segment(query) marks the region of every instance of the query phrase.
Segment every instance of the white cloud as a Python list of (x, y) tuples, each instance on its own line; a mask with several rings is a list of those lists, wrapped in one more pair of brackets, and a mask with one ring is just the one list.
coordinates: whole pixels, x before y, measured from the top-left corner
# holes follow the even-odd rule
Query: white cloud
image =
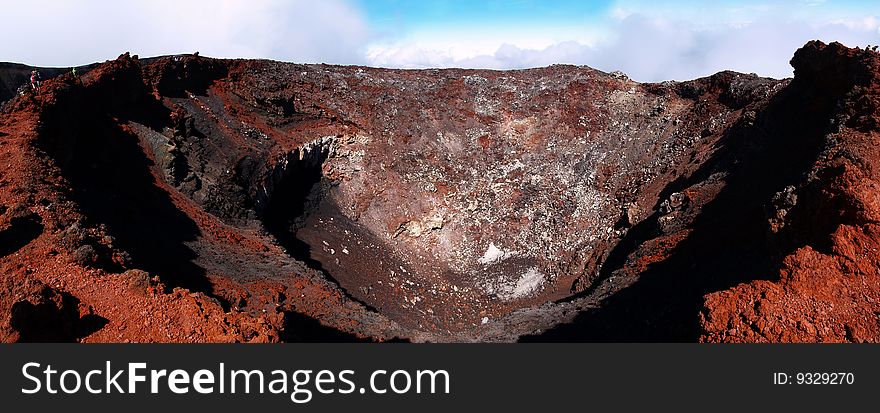
[(880, 18), (873, 16), (865, 16), (860, 18), (848, 18), (835, 19), (830, 23), (843, 25), (852, 30), (869, 31), (875, 30), (880, 34)]
[[(523, 46), (514, 41), (501, 41), (468, 50), (457, 47), (455, 43), (433, 43), (430, 48), (417, 41), (408, 41), (389, 44), (374, 44), (367, 55), (369, 64), (390, 67), (458, 67), (504, 69), (544, 66), (556, 63), (581, 64), (607, 71), (620, 70), (639, 81), (684, 80), (704, 76), (727, 69), (773, 77), (791, 77), (791, 69), (788, 62), (794, 51), (809, 40), (839, 41), (850, 46), (862, 46), (880, 43), (880, 19), (870, 16), (853, 19), (836, 19), (824, 21), (802, 17), (794, 19), (779, 18), (765, 8), (756, 6), (731, 13), (728, 21), (718, 20), (710, 24), (706, 19), (679, 19), (665, 15), (649, 15), (621, 8), (613, 8), (603, 36), (594, 34), (592, 43), (574, 40), (554, 42), (536, 47)], [(483, 38), (494, 39), (490, 33)]]
[(267, 58), (304, 62), (363, 63), (362, 51), (372, 35), (363, 14), (345, 0), (325, 0), (319, 1), (297, 0), (240, 1), (230, 0), (163, 0), (134, 2), (106, 0), (40, 0), (36, 1), (6, 2), (3, 6), (4, 21), (0, 28), (0, 61), (18, 61), (36, 65), (66, 66), (110, 59), (125, 51), (145, 56), (198, 51), (208, 56)]
[(693, 78), (728, 69), (776, 77), (791, 76), (788, 61), (793, 52), (808, 40), (840, 41), (853, 47), (880, 43), (880, 17), (814, 0), (800, 0), (801, 8), (790, 3), (743, 0), (734, 7), (719, 1), (671, 5), (648, 0), (619, 0), (604, 17), (565, 26), (494, 23), (468, 27), (434, 25), (434, 30), (416, 26), (412, 32), (396, 27), (369, 27), (367, 19), (354, 0), (187, 0), (124, 1), (102, 0), (41, 0), (32, 2), (7, 2), (3, 6), (4, 23), (0, 27), (0, 61), (17, 61), (37, 65), (67, 66), (105, 60), (127, 51), (145, 56), (200, 51), (204, 56), (262, 58), (300, 62), (319, 62), (413, 68), (438, 67), (462, 67), (504, 69), (544, 66), (556, 63), (583, 64), (607, 71), (620, 70), (641, 81)]
[[(575, 42), (580, 45), (594, 45), (603, 40), (606, 33), (594, 27), (572, 26), (538, 27), (511, 27), (495, 27), (457, 28), (440, 31), (423, 31), (409, 34), (397, 41), (377, 41), (368, 46), (365, 57), (369, 64), (379, 66), (413, 68), (446, 67), (456, 65), (476, 65), (483, 68), (513, 68), (527, 65), (526, 60), (504, 55), (508, 52), (518, 54), (514, 49), (533, 50), (541, 50)], [(544, 65), (553, 63), (539, 63)]]

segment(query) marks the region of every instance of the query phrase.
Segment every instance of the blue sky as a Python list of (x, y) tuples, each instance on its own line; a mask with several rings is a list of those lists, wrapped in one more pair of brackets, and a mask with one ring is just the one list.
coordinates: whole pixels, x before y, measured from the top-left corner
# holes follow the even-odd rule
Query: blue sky
[(555, 63), (585, 64), (604, 70), (621, 70), (638, 80), (688, 79), (729, 69), (775, 77), (791, 76), (789, 58), (795, 49), (811, 39), (837, 40), (856, 47), (880, 43), (880, 6), (877, 1), (765, 0), (706, 1), (683, 0), (671, 1), (631, 0), (574, 1), (496, 0), (483, 2), (467, 1), (440, 1), (362, 0), (360, 4), (370, 26), (377, 29), (376, 36), (366, 47), (366, 58), (370, 65), (414, 68), (459, 66), (503, 69), (542, 66)]
[[(42, 0), (38, 2), (0, 0), (5, 15), (20, 17), (0, 24), (0, 61), (15, 61), (44, 66), (66, 66), (110, 59), (127, 50), (143, 56), (198, 51), (207, 56), (260, 58), (309, 63), (357, 64), (400, 68), (457, 67), (508, 69), (543, 66), (556, 63), (587, 65), (606, 71), (620, 70), (639, 81), (684, 80), (728, 69), (774, 77), (791, 76), (788, 61), (795, 50), (809, 40), (840, 41), (853, 47), (880, 43), (880, 2), (861, 0), (738, 0), (734, 1), (566, 0), (420, 0), (131, 0)], [(31, 28), (35, 20), (40, 22), (38, 32)]]
[(362, 0), (358, 2), (366, 13), (371, 24), (376, 27), (388, 27), (403, 26), (410, 29), (427, 28), (441, 28), (488, 24), (560, 24), (583, 23), (599, 18), (613, 6), (613, 1), (604, 0), (588, 1), (567, 0), (551, 1), (517, 0), (490, 0), (486, 1), (450, 0), (432, 0), (416, 1), (394, 0)]

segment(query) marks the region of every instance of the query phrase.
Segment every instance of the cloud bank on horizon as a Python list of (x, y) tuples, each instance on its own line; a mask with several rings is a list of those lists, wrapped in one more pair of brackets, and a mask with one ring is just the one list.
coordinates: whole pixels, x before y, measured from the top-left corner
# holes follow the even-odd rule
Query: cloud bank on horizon
[(544, 66), (557, 63), (586, 65), (607, 71), (619, 70), (640, 81), (681, 80), (704, 76), (727, 69), (773, 77), (790, 77), (789, 57), (808, 40), (838, 41), (853, 47), (880, 43), (880, 6), (869, 0), (736, 0), (711, 2), (688, 0), (661, 2), (646, 0), (490, 0), (486, 1), (450, 0), (321, 0), (160, 0), (123, 2), (108, 0), (44, 0), (37, 2), (9, 2), (2, 7), (9, 17), (0, 28), (0, 61), (15, 61), (44, 66), (71, 66), (110, 59), (124, 51), (147, 56), (200, 51), (203, 56), (261, 58), (299, 62), (354, 64), (399, 68), (458, 67), (504, 69)]

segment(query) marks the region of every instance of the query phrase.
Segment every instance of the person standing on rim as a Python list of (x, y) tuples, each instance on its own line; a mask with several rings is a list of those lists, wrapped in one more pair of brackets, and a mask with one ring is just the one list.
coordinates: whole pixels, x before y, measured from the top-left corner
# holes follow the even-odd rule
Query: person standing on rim
[(39, 86), (40, 88), (41, 78), (39, 72), (35, 69), (33, 70), (32, 70), (30, 79), (32, 88), (34, 91), (38, 91)]

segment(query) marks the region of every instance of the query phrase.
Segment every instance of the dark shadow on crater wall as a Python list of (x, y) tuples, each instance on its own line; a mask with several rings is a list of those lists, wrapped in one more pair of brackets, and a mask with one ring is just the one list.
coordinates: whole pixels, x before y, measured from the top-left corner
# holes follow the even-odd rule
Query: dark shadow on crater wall
[(281, 172), (279, 177), (274, 184), (265, 209), (262, 214), (265, 228), (287, 252), (294, 259), (304, 262), (310, 267), (326, 273), (321, 263), (313, 258), (311, 252), (311, 246), (298, 237), (297, 232), (304, 226), (308, 216), (320, 203), (322, 190), (321, 186), (323, 178), (322, 165), (328, 155), (326, 151), (317, 150), (307, 153), (300, 158), (300, 151), (296, 150), (288, 158), (288, 167)]
[(43, 231), (43, 227), (39, 217), (35, 215), (11, 218), (8, 227), (0, 232), (0, 258), (17, 251), (38, 237)]
[(108, 323), (107, 319), (95, 314), (88, 314), (80, 316), (78, 309), (81, 301), (67, 292), (53, 292), (46, 287), (41, 293), (44, 298), (36, 304), (28, 301), (21, 301), (14, 303), (10, 311), (10, 326), (19, 333), (18, 341), (23, 343), (46, 342), (74, 342), (99, 330)]
[(212, 294), (213, 288), (204, 269), (193, 262), (197, 255), (185, 242), (196, 240), (200, 233), (197, 224), (178, 208), (164, 189), (160, 188), (151, 172), (152, 162), (145, 153), (137, 136), (122, 129), (125, 119), (134, 119), (155, 129), (160, 129), (163, 121), (167, 118), (167, 109), (154, 99), (144, 98), (135, 104), (119, 107), (116, 111), (124, 116), (123, 120), (112, 120), (109, 115), (84, 111), (91, 103), (78, 101), (76, 97), (69, 97), (70, 101), (61, 103), (49, 116), (64, 117), (45, 124), (65, 126), (42, 132), (44, 149), (54, 158), (73, 186), (72, 197), (82, 209), (90, 225), (104, 224), (115, 239), (114, 245), (130, 254), (133, 266), (158, 275), (166, 285)]
[(284, 313), (284, 327), (280, 336), (281, 341), (291, 343), (348, 342), (371, 342), (371, 340), (354, 335), (322, 324), (315, 319), (293, 311), (289, 311)]
[[(328, 148), (318, 147), (304, 153), (297, 149), (288, 155), (286, 167), (278, 170), (265, 201), (261, 214), (264, 227), (287, 252), (289, 256), (304, 263), (310, 268), (318, 271), (329, 281), (342, 289), (348, 298), (362, 305), (369, 311), (378, 312), (376, 308), (359, 298), (338, 277), (347, 278), (352, 272), (331, 271), (324, 265), (330, 262), (322, 251), (312, 251), (313, 246), (321, 247), (319, 240), (332, 238), (334, 231), (325, 225), (331, 225), (335, 230), (350, 224), (352, 232), (357, 232), (357, 225), (338, 212), (339, 207), (331, 197), (326, 196), (332, 184), (323, 174), (322, 165), (329, 155)], [(320, 221), (329, 219), (333, 224), (324, 224)]]

